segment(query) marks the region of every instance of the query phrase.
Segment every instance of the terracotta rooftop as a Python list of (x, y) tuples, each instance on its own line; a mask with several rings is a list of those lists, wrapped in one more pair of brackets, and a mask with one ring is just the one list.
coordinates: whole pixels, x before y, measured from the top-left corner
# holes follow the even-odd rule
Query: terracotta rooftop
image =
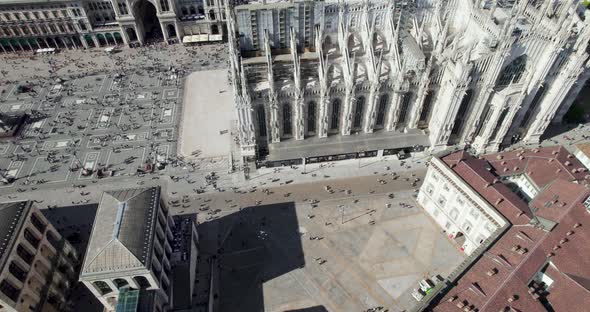
[[(582, 181), (586, 180), (590, 181), (588, 170), (577, 158), (561, 146), (553, 146), (534, 149), (512, 151), (493, 154), (482, 156), (493, 168), (497, 175), (502, 176), (507, 176), (524, 173), (541, 189), (554, 180), (558, 178), (568, 181)], [(585, 179), (587, 175), (589, 179)]]
[[(586, 311), (590, 303), (590, 233), (590, 215), (583, 203), (590, 195), (590, 189), (578, 183), (585, 178), (585, 170), (580, 173), (563, 170), (563, 174), (545, 172), (535, 176), (535, 182), (544, 186), (541, 191), (530, 203), (533, 222), (536, 216), (555, 222), (556, 226), (549, 230), (529, 224), (513, 222), (514, 218), (505, 215), (513, 224), (503, 236), (485, 252), (442, 299), (432, 307), (432, 311), (547, 311), (542, 302), (548, 302), (555, 311)], [(491, 199), (491, 186), (482, 189), (481, 185), (482, 181), (489, 181), (495, 170), (486, 170), (486, 164), (495, 163), (491, 166), (496, 169), (506, 165), (497, 163), (503, 161), (522, 168), (511, 172), (524, 172), (537, 162), (547, 162), (552, 157), (554, 163), (546, 169), (535, 166), (536, 170), (552, 170), (557, 167), (581, 167), (578, 161), (568, 156), (568, 152), (560, 147), (551, 147), (535, 151), (531, 150), (496, 154), (477, 159), (463, 152), (459, 152), (443, 157), (443, 161), (487, 200)], [(554, 281), (546, 290), (532, 280), (541, 270)], [(514, 208), (522, 209), (521, 205), (514, 202), (515, 207), (501, 207), (494, 205), (501, 214), (512, 213)], [(505, 196), (504, 190), (500, 188), (498, 196)], [(467, 171), (476, 172), (475, 176)], [(566, 160), (572, 165), (565, 165)]]
[(507, 186), (500, 182), (499, 176), (488, 170), (489, 166), (487, 160), (478, 159), (463, 151), (444, 156), (442, 160), (458, 175), (469, 185), (513, 224), (525, 224), (529, 222), (533, 214), (526, 203), (510, 190)]

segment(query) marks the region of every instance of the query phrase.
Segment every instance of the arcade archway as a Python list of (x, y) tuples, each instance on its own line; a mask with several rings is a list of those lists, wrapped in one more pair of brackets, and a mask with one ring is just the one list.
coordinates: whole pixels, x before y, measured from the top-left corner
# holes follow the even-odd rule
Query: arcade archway
[(163, 38), (163, 36), (159, 20), (157, 16), (157, 11), (155, 6), (150, 2), (146, 0), (139, 0), (134, 6), (134, 11), (136, 19), (140, 27), (139, 31), (143, 31), (143, 37), (145, 42), (148, 43), (151, 41), (161, 41)]

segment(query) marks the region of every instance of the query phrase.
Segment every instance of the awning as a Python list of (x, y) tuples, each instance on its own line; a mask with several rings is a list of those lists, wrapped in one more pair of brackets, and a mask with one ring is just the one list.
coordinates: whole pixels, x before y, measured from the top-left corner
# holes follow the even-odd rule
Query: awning
[(54, 48), (45, 48), (41, 49), (37, 49), (36, 52), (37, 53), (51, 53), (55, 52), (56, 49)]
[(223, 36), (219, 34), (217, 35), (209, 35), (209, 41), (221, 41), (223, 40)]
[(217, 41), (221, 41), (222, 39), (222, 35), (217, 35), (199, 34), (201, 35), (184, 36), (182, 42), (185, 43), (197, 43), (202, 42)]

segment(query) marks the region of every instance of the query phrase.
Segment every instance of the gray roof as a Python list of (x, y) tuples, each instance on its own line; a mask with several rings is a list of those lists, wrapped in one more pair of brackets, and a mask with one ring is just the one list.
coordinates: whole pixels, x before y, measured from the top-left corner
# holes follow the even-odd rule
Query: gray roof
[(130, 189), (103, 193), (96, 215), (82, 270), (81, 277), (95, 274), (121, 271), (144, 268), (148, 268), (148, 264), (153, 248), (153, 240), (155, 232), (155, 225), (160, 194), (160, 187), (150, 187), (152, 188)]
[(27, 213), (32, 203), (28, 201), (20, 201), (14, 202), (0, 203), (0, 267), (2, 267), (12, 249), (15, 239), (15, 235), (21, 227), (23, 222), (23, 218)]
[(65, 2), (71, 2), (74, 0), (0, 0), (0, 5), (5, 5), (16, 4), (21, 5), (46, 3)]

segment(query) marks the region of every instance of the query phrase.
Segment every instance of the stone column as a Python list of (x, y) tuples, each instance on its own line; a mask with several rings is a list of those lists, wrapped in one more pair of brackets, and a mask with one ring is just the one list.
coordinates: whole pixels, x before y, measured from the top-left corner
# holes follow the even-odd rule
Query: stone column
[(160, 24), (164, 39), (165, 42), (168, 43), (169, 37), (167, 29), (167, 25), (164, 23), (160, 23)]
[(92, 35), (92, 38), (94, 42), (96, 48), (97, 46), (97, 48), (100, 47), (100, 44), (96, 36), (97, 35)]
[(113, 290), (114, 293), (118, 293), (119, 291), (119, 290), (115, 283), (110, 279), (104, 279), (106, 280), (102, 280)]
[(364, 119), (364, 133), (373, 133), (374, 127), (375, 127), (376, 113), (378, 102), (379, 97), (377, 94), (380, 88), (378, 84), (376, 85), (372, 84), (367, 102), (368, 104), (368, 108), (366, 113), (366, 117), (362, 119)]
[(296, 140), (303, 140), (304, 138), (305, 131), (304, 120), (304, 99), (302, 94), (300, 98), (296, 99), (294, 103), (295, 108), (294, 111), (294, 135), (293, 135)]
[(160, 286), (159, 282), (157, 282), (151, 274), (147, 274), (149, 275), (144, 275), (144, 276), (150, 283), (151, 287), (148, 289), (153, 289), (161, 287)]
[(278, 113), (278, 105), (275, 101), (271, 101), (270, 106), (270, 124), (271, 138), (271, 142), (274, 143), (280, 142), (280, 131)]
[(85, 35), (80, 35), (79, 38), (84, 48), (87, 49), (89, 48), (88, 44), (84, 36)]
[(396, 129), (397, 123), (397, 115), (403, 99), (403, 93), (399, 92), (396, 92), (395, 89), (393, 93), (392, 91), (392, 96), (391, 98), (387, 116), (386, 127), (387, 131), (393, 131)]
[(129, 285), (129, 287), (135, 289), (139, 289), (139, 287), (135, 281), (132, 277), (125, 277), (124, 279), (126, 280)]

